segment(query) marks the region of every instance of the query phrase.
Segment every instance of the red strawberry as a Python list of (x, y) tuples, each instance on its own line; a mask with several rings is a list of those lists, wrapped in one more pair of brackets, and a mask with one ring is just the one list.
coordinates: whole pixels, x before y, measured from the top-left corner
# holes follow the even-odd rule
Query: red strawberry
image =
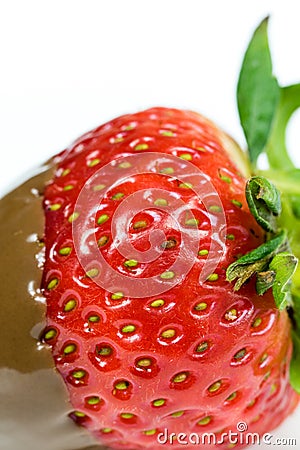
[[(244, 194), (245, 180), (233, 161), (241, 157), (233, 142), (211, 123), (195, 113), (171, 109), (155, 108), (137, 114), (120, 117), (86, 134), (58, 157), (57, 176), (46, 189), (44, 202), (46, 218), (45, 238), (46, 256), (42, 286), (47, 300), (47, 326), (43, 339), (51, 346), (57, 369), (65, 380), (73, 409), (70, 416), (93, 433), (103, 443), (115, 448), (161, 448), (156, 438), (167, 428), (170, 433), (215, 432), (217, 437), (227, 430), (236, 431), (236, 423), (246, 421), (250, 431), (264, 433), (277, 426), (295, 407), (298, 397), (289, 385), (288, 368), (291, 355), (290, 325), (287, 313), (276, 309), (271, 291), (258, 296), (252, 279), (236, 293), (226, 278), (226, 269), (238, 256), (255, 248), (264, 241), (264, 233), (249, 212)], [(168, 441), (164, 448), (182, 448)], [(207, 267), (213, 269), (202, 278)]]

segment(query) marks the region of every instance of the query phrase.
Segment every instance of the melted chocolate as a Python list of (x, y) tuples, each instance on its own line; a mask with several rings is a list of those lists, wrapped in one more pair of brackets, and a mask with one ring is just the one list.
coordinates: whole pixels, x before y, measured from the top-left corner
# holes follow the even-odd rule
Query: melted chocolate
[(42, 273), (42, 263), (43, 251), (39, 238), (43, 236), (44, 222), (42, 206), (42, 195), (45, 183), (53, 176), (54, 164), (42, 168), (41, 173), (27, 181), (0, 200), (1, 295), (0, 302), (0, 381), (0, 449), (9, 450), (103, 450), (87, 432), (73, 423), (68, 415), (72, 409), (63, 380), (55, 369), (50, 349), (40, 344), (38, 338), (45, 322), (45, 302), (39, 290)]

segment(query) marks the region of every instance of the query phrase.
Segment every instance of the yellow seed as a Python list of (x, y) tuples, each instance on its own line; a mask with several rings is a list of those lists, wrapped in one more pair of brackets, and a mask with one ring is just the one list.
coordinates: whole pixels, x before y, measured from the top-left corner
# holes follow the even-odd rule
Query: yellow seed
[(150, 146), (146, 143), (140, 143), (142, 144), (137, 144), (135, 147), (135, 151), (140, 151), (147, 150), (149, 147)]
[(187, 153), (180, 155), (180, 158), (184, 160), (191, 161), (192, 159), (192, 155), (188, 153)]
[(101, 236), (99, 240), (98, 241), (98, 246), (101, 247), (105, 245), (106, 245), (107, 241), (108, 243), (109, 237), (107, 236)]
[(162, 332), (161, 336), (166, 339), (168, 339), (172, 338), (176, 335), (176, 331), (173, 329), (169, 329)]
[(253, 423), (257, 422), (260, 418), (262, 416), (258, 415), (254, 417), (251, 421), (251, 423)]
[(231, 308), (233, 309), (228, 310), (225, 315), (225, 319), (229, 321), (233, 321), (237, 319), (237, 310), (235, 308)]
[(63, 177), (69, 174), (71, 170), (68, 168), (64, 170), (63, 171), (61, 175)]
[(109, 347), (102, 347), (100, 348), (96, 348), (96, 351), (98, 355), (103, 356), (110, 356), (112, 353), (112, 349)]
[(214, 273), (210, 275), (209, 275), (207, 279), (207, 281), (214, 282), (212, 281), (217, 281), (219, 279), (219, 275), (215, 273)]
[(114, 300), (118, 300), (123, 298), (124, 296), (123, 292), (117, 291), (119, 292), (116, 292), (111, 295), (111, 299)]
[(112, 428), (110, 428), (106, 427), (108, 428), (103, 428), (101, 429), (102, 433), (106, 433), (104, 434), (111, 433), (113, 431)]
[(221, 212), (222, 210), (222, 208), (218, 205), (212, 205), (209, 207), (209, 211), (215, 213)]
[(168, 205), (168, 201), (165, 199), (163, 198), (159, 198), (155, 200), (154, 203), (157, 206), (166, 206)]
[(150, 306), (155, 308), (163, 306), (165, 303), (166, 302), (162, 299), (156, 299), (158, 300), (154, 300), (150, 305)]
[(62, 205), (58, 203), (54, 203), (56, 204), (49, 205), (48, 209), (52, 211), (56, 211), (61, 208)]
[(73, 189), (75, 187), (72, 185), (68, 185), (64, 186), (63, 190), (65, 191), (69, 191)]
[(57, 335), (57, 331), (54, 329), (50, 329), (45, 333), (44, 338), (46, 341), (52, 339)]
[(211, 421), (211, 416), (207, 416), (202, 419), (198, 421), (198, 425), (203, 426), (208, 425)]
[(152, 362), (151, 359), (147, 358), (142, 358), (144, 359), (141, 359), (137, 361), (137, 365), (141, 367), (147, 367), (151, 366)]
[(200, 256), (204, 256), (208, 254), (208, 250), (207, 249), (203, 249), (199, 251), (198, 254)]
[(91, 396), (93, 397), (89, 397), (87, 400), (87, 403), (90, 405), (96, 405), (100, 403), (100, 398), (96, 396)]
[(164, 249), (170, 249), (176, 247), (177, 243), (177, 241), (173, 238), (171, 238), (161, 244), (161, 247)]
[(105, 214), (103, 214), (98, 218), (97, 223), (100, 225), (104, 223), (109, 219), (109, 215)]
[(268, 357), (268, 354), (266, 353), (264, 353), (261, 358), (260, 361), (261, 365), (264, 361), (266, 361)]
[(64, 307), (64, 311), (67, 312), (71, 311), (72, 310), (76, 307), (77, 303), (78, 302), (74, 299), (71, 299), (67, 301)]
[(148, 436), (154, 435), (156, 433), (156, 429), (151, 429), (153, 430), (148, 430), (144, 431), (144, 434)]
[(235, 240), (235, 235), (233, 234), (227, 234), (226, 237), (228, 240)]
[(271, 371), (268, 371), (264, 376), (264, 381), (268, 379), (270, 376), (271, 375)]
[(123, 327), (122, 330), (123, 333), (131, 333), (135, 331), (136, 327), (133, 325), (127, 325)]
[(172, 413), (172, 417), (181, 417), (184, 413), (184, 411), (179, 411)]
[(160, 134), (163, 136), (168, 137), (173, 137), (174, 135), (174, 133), (170, 130), (161, 130)]
[(58, 278), (54, 278), (50, 280), (47, 286), (48, 291), (49, 290), (53, 290), (52, 289), (56, 288), (59, 282)]
[(253, 328), (255, 328), (259, 327), (262, 322), (262, 319), (259, 317), (255, 319), (252, 325)]
[(138, 221), (134, 223), (133, 226), (134, 229), (145, 228), (147, 226), (147, 222), (145, 221)]
[(123, 413), (119, 416), (121, 416), (121, 418), (126, 419), (130, 419), (134, 417), (134, 414), (130, 413)]
[(124, 193), (119, 192), (112, 196), (112, 200), (119, 200), (124, 197)]
[(234, 392), (232, 394), (227, 397), (226, 401), (229, 402), (233, 401), (237, 396), (237, 394), (238, 393)]
[(115, 389), (120, 390), (126, 390), (128, 387), (128, 382), (122, 381), (118, 382), (115, 386)]
[(119, 143), (123, 141), (125, 139), (121, 136), (117, 137), (112, 139), (112, 143)]
[(194, 186), (190, 183), (186, 182), (187, 183), (180, 183), (179, 186), (181, 188), (188, 189), (192, 189), (193, 187)]
[(97, 315), (92, 315), (88, 317), (88, 321), (94, 323), (98, 323), (100, 321), (100, 317)]
[(244, 348), (240, 350), (234, 355), (234, 359), (239, 360), (243, 358), (246, 354), (246, 349)]
[(209, 385), (208, 391), (211, 393), (217, 392), (221, 387), (222, 386), (222, 382), (220, 381), (218, 381), (214, 383), (210, 386)]
[(165, 168), (160, 170), (160, 173), (165, 174), (166, 174), (170, 175), (174, 173), (174, 169), (171, 167), (167, 167)]
[(99, 274), (99, 270), (97, 268), (93, 268), (91, 269), (86, 272), (86, 276), (90, 278), (94, 278), (98, 276)]
[(64, 247), (59, 250), (59, 254), (63, 256), (67, 256), (71, 253), (72, 249), (71, 247)]
[(197, 346), (196, 351), (198, 353), (202, 353), (208, 349), (208, 344), (207, 342), (203, 342)]
[(83, 370), (80, 370), (72, 372), (72, 374), (73, 378), (78, 379), (82, 379), (86, 374), (87, 373)]
[(132, 268), (137, 266), (138, 265), (138, 261), (137, 261), (133, 259), (129, 260), (128, 260), (124, 262), (124, 266), (128, 268)]
[(194, 308), (197, 311), (202, 311), (206, 309), (207, 307), (207, 303), (203, 302), (198, 303)]
[(100, 163), (100, 159), (96, 158), (97, 159), (94, 159), (90, 161), (89, 161), (87, 165), (90, 167), (93, 167)]
[(187, 379), (188, 375), (186, 372), (184, 372), (177, 374), (173, 379), (172, 381), (175, 383), (179, 383), (183, 382)]
[(74, 344), (70, 344), (66, 346), (65, 346), (63, 350), (64, 354), (67, 355), (75, 352), (76, 348), (76, 345)]
[(199, 225), (199, 220), (195, 218), (189, 218), (191, 219), (187, 219), (185, 222), (186, 227), (187, 226), (191, 226), (196, 227)]
[(86, 417), (86, 414), (82, 412), (78, 411), (74, 411), (74, 415), (77, 417), (81, 418)]
[(129, 168), (131, 167), (131, 163), (127, 162), (129, 161), (125, 161), (121, 163), (118, 165), (118, 167), (123, 169), (124, 167), (124, 169)]
[(231, 203), (239, 208), (242, 208), (242, 203), (239, 201), (234, 199), (230, 201), (232, 202)]
[(154, 400), (152, 403), (153, 406), (155, 407), (159, 407), (164, 405), (166, 401), (164, 400), (166, 399), (156, 399), (158, 400)]
[(79, 216), (79, 213), (77, 212), (72, 213), (69, 217), (68, 220), (70, 223), (71, 223), (76, 220)]
[(219, 176), (221, 180), (229, 184), (233, 181), (232, 180), (231, 177), (224, 175), (223, 176), (220, 172), (219, 175)]
[(93, 190), (95, 191), (99, 191), (104, 189), (106, 186), (104, 184), (101, 184), (93, 186)]
[(172, 271), (165, 271), (167, 272), (163, 272), (160, 276), (161, 279), (173, 279), (175, 275), (176, 274)]

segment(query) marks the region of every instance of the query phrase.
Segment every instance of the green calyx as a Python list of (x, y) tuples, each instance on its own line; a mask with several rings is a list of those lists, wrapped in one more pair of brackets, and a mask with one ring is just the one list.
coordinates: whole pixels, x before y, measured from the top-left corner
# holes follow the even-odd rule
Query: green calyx
[[(230, 265), (227, 269), (226, 274), (227, 280), (231, 282), (237, 280), (234, 287), (234, 290), (239, 290), (244, 283), (254, 274), (260, 274), (261, 277), (265, 276), (265, 280), (269, 282), (269, 276), (267, 275), (270, 270), (270, 264), (274, 256), (279, 253), (281, 249), (286, 250), (288, 247), (287, 236), (286, 231), (281, 231), (271, 239), (250, 252), (246, 254)], [(263, 294), (267, 289), (263, 290), (257, 286), (256, 286), (258, 293)], [(262, 278), (259, 278), (259, 283), (262, 284)], [(271, 283), (269, 287), (273, 286)]]
[(263, 177), (254, 176), (246, 183), (246, 198), (251, 212), (261, 227), (265, 230), (271, 232), (277, 232), (277, 218), (281, 211), (281, 207), (280, 194), (275, 185)]
[[(266, 239), (264, 244), (244, 255), (228, 267), (226, 273), (228, 282), (235, 281), (234, 289), (238, 290), (250, 277), (255, 276), (257, 293), (263, 296), (266, 291), (272, 288), (275, 304), (280, 309), (289, 308), (289, 315), (292, 322), (293, 354), (290, 370), (290, 381), (295, 390), (300, 394), (300, 266), (297, 261), (300, 257), (300, 169), (295, 167), (288, 153), (286, 142), (286, 129), (293, 112), (300, 107), (300, 84), (281, 87), (273, 73), (271, 56), (268, 39), (268, 17), (261, 22), (255, 31), (244, 56), (237, 88), (237, 100), (240, 119), (248, 146), (248, 152), (253, 176), (246, 184), (246, 198), (251, 213), (265, 232)], [(268, 170), (261, 170), (259, 163), (260, 154), (265, 154), (268, 164)], [(257, 328), (262, 321), (259, 317), (252, 326)], [(233, 205), (241, 207), (236, 200), (232, 200)]]

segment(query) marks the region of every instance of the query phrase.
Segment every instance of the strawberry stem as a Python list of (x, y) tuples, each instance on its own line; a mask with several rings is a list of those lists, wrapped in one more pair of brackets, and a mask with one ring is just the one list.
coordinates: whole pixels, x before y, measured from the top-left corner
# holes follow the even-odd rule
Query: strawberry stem
[[(295, 390), (300, 393), (300, 264), (296, 265), (300, 257), (300, 169), (296, 168), (289, 155), (286, 143), (286, 129), (293, 112), (300, 107), (300, 83), (284, 87), (280, 87), (277, 80), (273, 75), (272, 62), (269, 46), (267, 28), (269, 20), (265, 19), (255, 31), (247, 49), (242, 65), (238, 84), (237, 95), (238, 106), (241, 123), (244, 130), (248, 146), (248, 155), (252, 165), (252, 171), (255, 176), (247, 183), (246, 194), (249, 207), (256, 220), (267, 232), (267, 242), (262, 247), (269, 247), (276, 238), (275, 233), (277, 227), (287, 233), (287, 251), (280, 249), (272, 254), (269, 261), (259, 260), (252, 261), (259, 252), (260, 247), (241, 258), (227, 268), (227, 279), (231, 281), (236, 278), (238, 287), (246, 279), (248, 274), (257, 272), (257, 289), (261, 295), (272, 286), (276, 306), (281, 309), (286, 306), (290, 305), (289, 313), (292, 320), (293, 354), (290, 370), (290, 377), (291, 383)], [(266, 192), (269, 198), (272, 193), (276, 196), (276, 186), (281, 194), (282, 212), (272, 210), (263, 197)], [(259, 170), (259, 158), (260, 153), (266, 153), (269, 165), (269, 169), (265, 171)]]

